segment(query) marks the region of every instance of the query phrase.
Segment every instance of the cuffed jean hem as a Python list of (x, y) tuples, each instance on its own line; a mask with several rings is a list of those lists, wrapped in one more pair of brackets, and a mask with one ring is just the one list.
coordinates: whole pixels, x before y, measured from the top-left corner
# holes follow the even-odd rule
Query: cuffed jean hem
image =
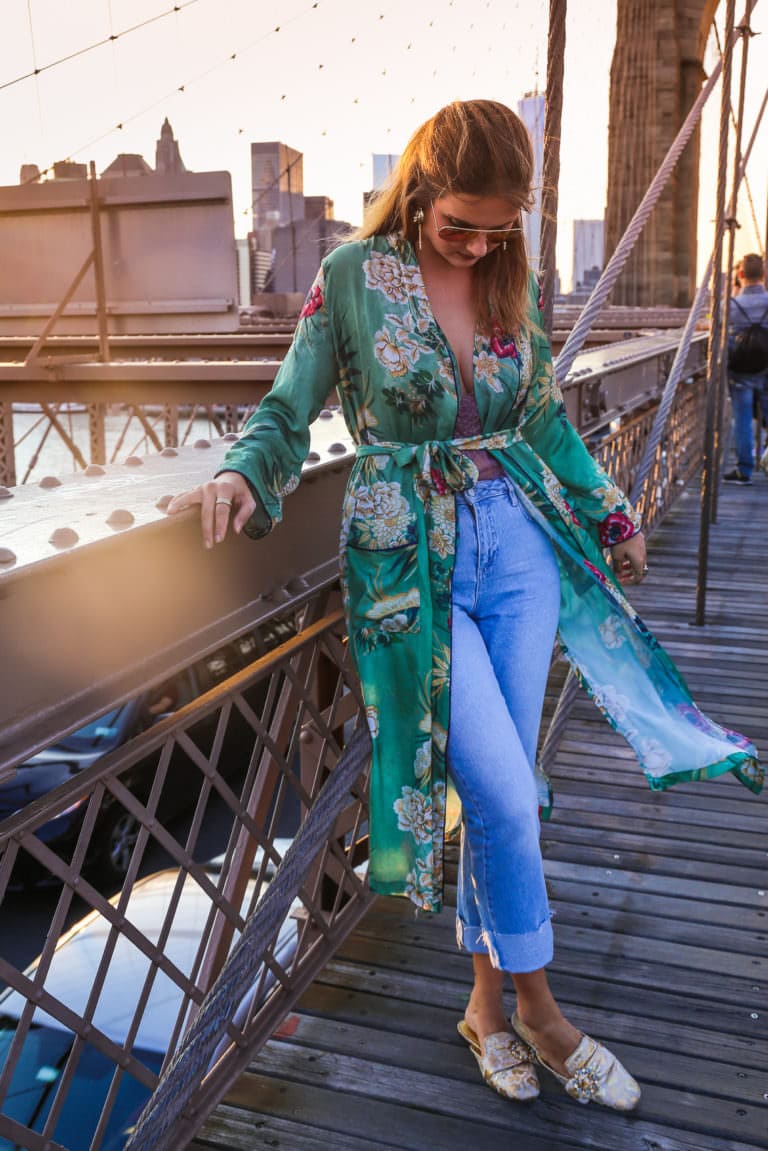
[(488, 954), (494, 968), (517, 974), (535, 971), (549, 964), (553, 957), (553, 933), (551, 919), (547, 919), (534, 931), (522, 934), (496, 935), (492, 937), (481, 927), (464, 923), (458, 916), (456, 922), (457, 943), (468, 952), (476, 954)]

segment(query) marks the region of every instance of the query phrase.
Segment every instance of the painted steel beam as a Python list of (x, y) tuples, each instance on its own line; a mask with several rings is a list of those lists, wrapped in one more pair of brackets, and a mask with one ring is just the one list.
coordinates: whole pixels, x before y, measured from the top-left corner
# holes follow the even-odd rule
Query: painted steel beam
[(259, 543), (233, 536), (210, 552), (203, 549), (196, 510), (170, 519), (163, 512), (168, 498), (211, 477), (220, 465), (230, 437), (142, 458), (54, 482), (0, 491), (0, 611), (2, 662), (0, 700), (0, 774), (40, 749), (243, 632), (336, 580), (341, 502), (355, 450), (339, 415), (328, 412), (313, 426), (312, 449), (299, 490), (288, 498), (285, 522)]
[[(250, 404), (261, 398), (273, 381), (280, 361), (254, 361), (226, 362), (213, 360), (202, 362), (167, 362), (59, 363), (53, 368), (38, 363), (29, 367), (13, 363), (0, 363), (0, 403), (34, 401), (54, 402), (157, 403), (183, 404), (193, 402), (201, 403)], [(582, 352), (577, 358), (564, 383), (564, 393), (577, 388), (586, 380), (630, 373), (635, 379), (642, 368), (656, 378), (659, 359), (674, 354), (679, 340), (679, 331), (640, 336)], [(694, 342), (691, 361), (698, 361), (706, 344), (706, 334), (702, 333)], [(621, 386), (622, 395), (628, 395), (627, 387)]]
[[(231, 333), (119, 335), (110, 333), (110, 348), (113, 358), (119, 361), (154, 361), (158, 359), (187, 361), (230, 360), (258, 361), (262, 359), (280, 360), (291, 343), (295, 321), (273, 331), (263, 329)], [(47, 356), (59, 359), (98, 353), (98, 339), (91, 335), (50, 335), (47, 340), (38, 362), (45, 363)], [(9, 336), (0, 334), (0, 361), (23, 363), (35, 341), (31, 336)]]

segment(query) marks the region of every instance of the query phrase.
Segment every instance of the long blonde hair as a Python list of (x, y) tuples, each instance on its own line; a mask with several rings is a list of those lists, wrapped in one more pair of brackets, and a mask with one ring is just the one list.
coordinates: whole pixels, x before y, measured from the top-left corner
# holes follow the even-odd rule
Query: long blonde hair
[[(413, 216), (418, 207), (426, 211), (430, 202), (445, 194), (500, 197), (508, 200), (515, 212), (530, 209), (533, 157), (530, 137), (520, 118), (502, 103), (486, 100), (456, 101), (441, 109), (414, 132), (385, 187), (367, 205), (362, 226), (352, 238), (359, 239), (398, 232), (415, 244), (417, 229)], [(476, 316), (479, 327), (489, 334), (497, 323), (506, 334), (530, 326), (528, 315), (528, 260), (522, 231), (507, 244), (507, 250), (498, 247), (490, 251), (475, 267)]]

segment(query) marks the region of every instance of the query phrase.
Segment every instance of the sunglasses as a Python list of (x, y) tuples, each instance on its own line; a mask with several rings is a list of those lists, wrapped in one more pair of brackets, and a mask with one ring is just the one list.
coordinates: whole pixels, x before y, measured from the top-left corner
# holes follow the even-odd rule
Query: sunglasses
[(520, 227), (480, 228), (447, 224), (439, 225), (433, 202), (431, 206), (436, 232), (441, 239), (450, 242), (461, 242), (477, 235), (485, 235), (492, 242), (505, 244), (524, 230)]

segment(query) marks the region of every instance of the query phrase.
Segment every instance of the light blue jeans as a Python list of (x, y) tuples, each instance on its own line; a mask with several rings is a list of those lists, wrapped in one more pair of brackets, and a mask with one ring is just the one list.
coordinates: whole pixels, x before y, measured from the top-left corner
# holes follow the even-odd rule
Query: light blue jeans
[(533, 769), (544, 694), (559, 611), (559, 576), (553, 546), (543, 530), (528, 517), (510, 480), (503, 478), (482, 481), (457, 497), (457, 544), (452, 603), (452, 676), (448, 770), (464, 807), (457, 903), (457, 938), (466, 951), (488, 953), (494, 966), (515, 973), (537, 970), (552, 960), (553, 941), (539, 840), (540, 827)]
[(747, 478), (751, 478), (754, 467), (754, 446), (753, 417), (754, 399), (757, 395), (760, 414), (764, 420), (768, 422), (768, 377), (762, 376), (730, 376), (730, 386), (733, 420), (734, 449), (737, 458), (738, 470)]

